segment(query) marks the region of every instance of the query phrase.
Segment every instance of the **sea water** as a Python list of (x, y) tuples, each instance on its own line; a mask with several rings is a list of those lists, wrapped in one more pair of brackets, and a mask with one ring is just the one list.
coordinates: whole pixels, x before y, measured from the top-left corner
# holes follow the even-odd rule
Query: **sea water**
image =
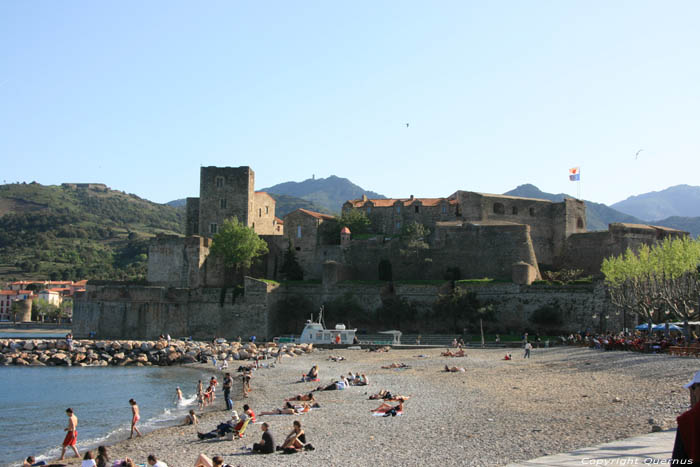
[[(68, 421), (65, 409), (71, 407), (78, 418), (78, 448), (81, 454), (87, 449), (94, 449), (101, 444), (110, 444), (128, 437), (130, 432), (131, 408), (128, 401), (132, 398), (139, 404), (141, 420), (137, 426), (144, 433), (159, 428), (181, 423), (189, 410), (196, 407), (196, 387), (200, 378), (205, 384), (212, 375), (211, 371), (189, 367), (0, 367), (0, 380), (3, 390), (0, 399), (0, 411), (3, 415), (3, 428), (0, 432), (0, 466), (21, 465), (21, 459), (33, 454), (39, 461), (58, 457)], [(183, 393), (183, 403), (176, 403), (176, 389), (179, 385)], [(74, 455), (70, 449), (65, 455)]]

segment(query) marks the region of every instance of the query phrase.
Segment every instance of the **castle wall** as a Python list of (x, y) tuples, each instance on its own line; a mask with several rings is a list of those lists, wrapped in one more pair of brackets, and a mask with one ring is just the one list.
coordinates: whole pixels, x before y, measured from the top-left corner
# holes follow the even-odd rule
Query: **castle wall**
[(609, 225), (608, 231), (573, 234), (567, 240), (564, 252), (558, 264), (559, 268), (576, 269), (582, 269), (588, 275), (600, 275), (600, 268), (604, 259), (611, 256), (618, 256), (622, 254), (629, 248), (635, 250), (643, 244), (651, 245), (668, 237), (678, 237), (687, 235), (687, 232), (645, 225), (615, 223)]
[(199, 198), (188, 197), (186, 200), (185, 232), (185, 236), (199, 235)]
[(232, 339), (238, 336), (256, 335), (261, 338), (271, 337), (268, 304), (270, 293), (275, 286), (250, 278), (245, 278), (245, 295), (236, 297), (233, 289), (210, 288), (190, 289), (160, 287), (115, 285), (89, 286), (86, 292), (76, 294), (73, 315), (73, 332), (76, 337), (86, 337), (93, 331), (98, 338), (127, 339), (153, 339), (162, 333), (174, 336), (191, 336), (197, 339), (207, 339), (217, 336)]
[(379, 262), (386, 259), (392, 264), (393, 280), (424, 279), (443, 279), (448, 268), (459, 268), (463, 278), (510, 278), (512, 274), (512, 264), (522, 261), (537, 267), (536, 260), (528, 226), (515, 224), (507, 225), (485, 225), (467, 224), (463, 226), (447, 227), (438, 225), (430, 249), (410, 251), (397, 239), (382, 243), (383, 237), (366, 240), (353, 241), (350, 246), (340, 251), (342, 260), (336, 259), (356, 269), (358, 278), (374, 280), (378, 279)]
[[(605, 297), (604, 285), (600, 282), (595, 284), (556, 286), (534, 284), (529, 286), (510, 283), (500, 283), (477, 285), (459, 285), (461, 289), (475, 293), (478, 300), (485, 304), (491, 304), (495, 307), (498, 318), (496, 322), (484, 324), (487, 328), (519, 334), (527, 329), (534, 330), (541, 328), (529, 321), (533, 312), (544, 307), (551, 307), (560, 311), (564, 324), (557, 327), (566, 332), (620, 330), (623, 326), (623, 316), (615, 310)], [(350, 282), (339, 282), (331, 287), (303, 284), (284, 285), (272, 291), (273, 300), (271, 306), (289, 296), (304, 296), (315, 308), (345, 296), (350, 296), (368, 312), (373, 312), (382, 306), (382, 297), (388, 294), (387, 284), (357, 284)], [(424, 315), (430, 312), (439, 295), (450, 293), (449, 285), (416, 285), (395, 283), (393, 293), (396, 297), (410, 301), (416, 305), (419, 313)], [(637, 324), (633, 317), (627, 316), (625, 325), (629, 328)], [(325, 323), (330, 327), (337, 323)]]

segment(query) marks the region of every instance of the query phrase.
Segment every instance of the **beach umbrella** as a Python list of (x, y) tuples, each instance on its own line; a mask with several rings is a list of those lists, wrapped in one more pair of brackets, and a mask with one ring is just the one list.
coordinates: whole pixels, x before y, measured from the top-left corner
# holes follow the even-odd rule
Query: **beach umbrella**
[[(644, 323), (635, 327), (636, 330), (641, 330), (645, 331), (648, 330), (649, 326), (648, 323)], [(654, 327), (651, 328), (654, 329)]]
[[(652, 327), (653, 332), (654, 331), (663, 331), (666, 329), (665, 324), (657, 324)], [(669, 330), (672, 331), (680, 331), (683, 330), (679, 327), (673, 324), (669, 324)]]

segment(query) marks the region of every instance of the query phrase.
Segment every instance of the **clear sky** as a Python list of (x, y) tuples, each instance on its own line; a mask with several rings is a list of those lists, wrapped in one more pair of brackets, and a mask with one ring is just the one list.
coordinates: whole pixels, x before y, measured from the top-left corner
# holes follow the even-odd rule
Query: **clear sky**
[(0, 3), (0, 152), (3, 180), (58, 184), (64, 182), (98, 182), (158, 202), (198, 195), (199, 165), (251, 166), (256, 174), (256, 188), (335, 174), (390, 197), (449, 195), (458, 189), (498, 193), (531, 182), (544, 191), (576, 193), (575, 183), (568, 181), (568, 169), (580, 165), (582, 198), (609, 204), (630, 196), (679, 184), (700, 185), (700, 1), (366, 1), (346, 2), (324, 1), (36, 1), (6, 0)]

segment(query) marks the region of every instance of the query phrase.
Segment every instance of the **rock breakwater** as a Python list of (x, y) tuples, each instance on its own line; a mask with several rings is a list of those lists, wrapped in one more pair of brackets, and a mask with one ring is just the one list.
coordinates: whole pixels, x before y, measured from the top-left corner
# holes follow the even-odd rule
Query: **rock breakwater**
[(254, 360), (272, 357), (289, 358), (313, 351), (313, 344), (288, 344), (280, 347), (273, 343), (260, 344), (232, 342), (217, 343), (177, 340), (140, 341), (128, 340), (74, 340), (71, 347), (66, 340), (40, 339), (21, 340), (17, 339), (2, 339), (0, 343), (0, 365), (41, 366), (162, 366), (209, 361), (215, 359), (220, 362), (230, 362), (242, 360)]

